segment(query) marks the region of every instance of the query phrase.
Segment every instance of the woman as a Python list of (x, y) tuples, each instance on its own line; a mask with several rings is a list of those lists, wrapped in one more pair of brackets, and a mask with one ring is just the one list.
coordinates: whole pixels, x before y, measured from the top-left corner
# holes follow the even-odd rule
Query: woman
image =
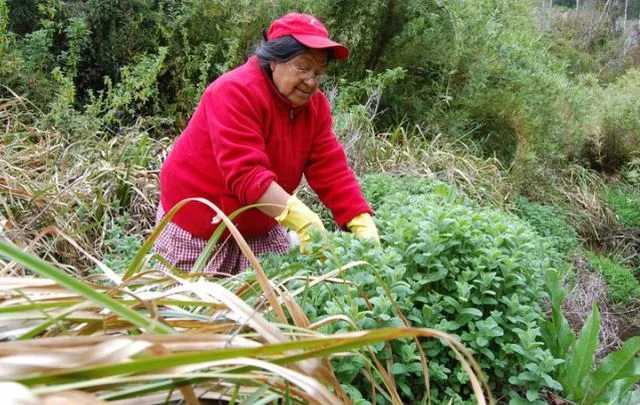
[[(222, 209), (227, 215), (244, 206), (264, 202), (270, 205), (245, 211), (233, 220), (256, 255), (268, 252), (283, 253), (291, 247), (285, 227), (297, 233), (303, 253), (310, 239), (312, 229), (324, 230), (320, 218), (292, 194), (299, 185), (303, 174), (320, 199), (331, 211), (339, 227), (350, 230), (358, 237), (379, 240), (371, 209), (364, 198), (353, 172), (348, 166), (344, 151), (333, 132), (329, 102), (319, 89), (330, 59), (345, 60), (350, 52), (345, 46), (330, 40), (326, 29), (318, 19), (310, 15), (291, 13), (273, 22), (265, 38), (245, 64), (221, 76), (206, 89), (187, 127), (177, 140), (160, 173), (160, 202), (158, 220), (181, 200), (191, 197), (206, 198)], [(210, 208), (200, 203), (192, 202), (185, 205), (173, 218), (156, 242), (156, 250), (173, 265), (188, 271), (221, 221)], [(214, 258), (206, 271), (235, 274), (250, 265), (233, 240), (218, 247)]]

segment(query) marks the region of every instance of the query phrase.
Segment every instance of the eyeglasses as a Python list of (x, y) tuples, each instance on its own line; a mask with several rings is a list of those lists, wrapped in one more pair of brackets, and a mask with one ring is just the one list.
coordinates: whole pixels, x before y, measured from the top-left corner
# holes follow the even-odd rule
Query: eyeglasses
[(323, 83), (327, 80), (327, 76), (325, 73), (319, 74), (315, 74), (313, 71), (299, 68), (295, 65), (290, 62), (287, 64), (297, 71), (302, 76), (305, 81), (312, 79), (318, 84), (322, 84)]

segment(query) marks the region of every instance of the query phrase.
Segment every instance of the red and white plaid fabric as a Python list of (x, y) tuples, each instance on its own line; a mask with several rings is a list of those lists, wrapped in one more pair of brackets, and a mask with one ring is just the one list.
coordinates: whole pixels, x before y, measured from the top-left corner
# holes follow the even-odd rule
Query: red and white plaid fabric
[[(190, 271), (206, 245), (208, 240), (199, 238), (188, 232), (174, 223), (170, 221), (156, 240), (154, 250), (175, 267), (185, 271)], [(215, 273), (236, 274), (248, 268), (250, 264), (232, 237), (225, 243), (220, 243), (216, 245), (205, 268), (205, 272)], [(287, 231), (283, 226), (277, 225), (265, 235), (258, 237), (247, 237), (245, 240), (253, 252), (257, 256), (270, 252), (280, 254), (289, 250), (291, 245)], [(164, 215), (163, 206), (159, 204), (155, 223), (158, 224)]]

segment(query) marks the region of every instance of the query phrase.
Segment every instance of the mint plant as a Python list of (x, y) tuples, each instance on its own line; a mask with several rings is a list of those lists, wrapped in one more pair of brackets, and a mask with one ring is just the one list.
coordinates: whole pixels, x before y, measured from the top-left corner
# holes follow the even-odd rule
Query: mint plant
[[(369, 201), (380, 202), (375, 217), (382, 239), (382, 249), (355, 239), (348, 233), (340, 233), (314, 245), (315, 255), (299, 255), (295, 250), (284, 256), (263, 258), (263, 264), (269, 275), (283, 280), (295, 274), (298, 278), (287, 285), (291, 290), (306, 287), (305, 277), (317, 276), (349, 263), (362, 260), (368, 263), (342, 272), (343, 283), (323, 283), (308, 289), (300, 298), (309, 319), (313, 322), (335, 315), (347, 316), (352, 322), (341, 320), (322, 327), (325, 333), (365, 329), (404, 325), (403, 317), (411, 326), (433, 328), (455, 335), (472, 353), (485, 373), (494, 393), (517, 401), (536, 402), (542, 386), (560, 390), (562, 386), (552, 377), (559, 362), (544, 345), (541, 334), (543, 315), (540, 304), (544, 297), (543, 284), (544, 274), (553, 270), (547, 255), (549, 244), (518, 218), (493, 209), (481, 208), (468, 202), (444, 185), (413, 181), (410, 192), (402, 192), (382, 178), (371, 180), (380, 184)], [(383, 364), (388, 364), (399, 393), (406, 403), (415, 403), (427, 399), (419, 348), (413, 340), (371, 346), (371, 353)], [(440, 404), (453, 398), (454, 403), (462, 403), (472, 395), (467, 379), (452, 352), (438, 340), (422, 340), (419, 345), (428, 360), (431, 399)], [(373, 388), (370, 380), (362, 371), (372, 367), (351, 357), (337, 357), (333, 362), (339, 379), (350, 393), (359, 392), (351, 398), (365, 404)], [(376, 403), (388, 403), (384, 395), (376, 395)], [(373, 373), (378, 389), (383, 382)]]

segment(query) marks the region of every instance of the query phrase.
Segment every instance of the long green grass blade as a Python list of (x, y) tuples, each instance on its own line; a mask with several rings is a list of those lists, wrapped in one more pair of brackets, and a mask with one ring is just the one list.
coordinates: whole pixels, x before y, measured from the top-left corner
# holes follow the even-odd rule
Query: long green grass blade
[(596, 303), (594, 303), (592, 311), (580, 333), (578, 339), (573, 347), (573, 351), (567, 362), (563, 368), (559, 379), (566, 393), (572, 399), (578, 399), (583, 397), (582, 384), (583, 380), (589, 375), (594, 359), (594, 354), (598, 346), (599, 341), (598, 337), (600, 328), (600, 320), (599, 311)]
[(71, 291), (75, 292), (109, 310), (135, 325), (149, 332), (153, 332), (159, 334), (170, 334), (175, 331), (170, 327), (161, 323), (148, 318), (103, 294), (96, 291), (92, 288), (81, 281), (69, 275), (45, 261), (39, 258), (33, 256), (0, 240), (0, 253), (10, 260), (14, 260), (29, 269), (43, 276), (54, 280), (64, 287)]
[(48, 329), (52, 325), (63, 319), (69, 315), (82, 308), (83, 304), (82, 303), (69, 308), (58, 315), (50, 318), (46, 321), (42, 323), (31, 329), (19, 337), (17, 340), (25, 340), (37, 337), (39, 335)]
[[(597, 369), (589, 375), (584, 384), (585, 394), (585, 400), (584, 404), (589, 405), (600, 401), (602, 396), (612, 385), (614, 381), (623, 379), (632, 385), (636, 382), (640, 380), (640, 359), (637, 354), (640, 353), (640, 336), (636, 336), (626, 341), (620, 349), (610, 354), (603, 359)], [(625, 393), (622, 392), (617, 395)]]

